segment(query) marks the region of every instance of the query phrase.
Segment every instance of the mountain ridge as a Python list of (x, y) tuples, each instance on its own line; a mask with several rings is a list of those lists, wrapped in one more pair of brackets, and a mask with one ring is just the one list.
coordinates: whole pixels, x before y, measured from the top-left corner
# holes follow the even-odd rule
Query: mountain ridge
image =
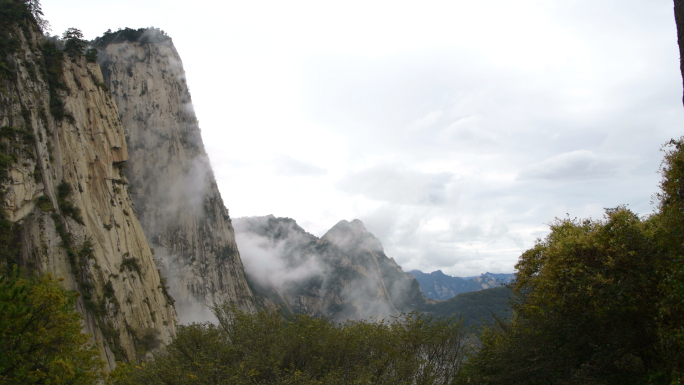
[(447, 300), (461, 293), (493, 288), (511, 283), (515, 276), (514, 274), (484, 273), (479, 276), (469, 277), (453, 277), (445, 274), (440, 270), (433, 271), (432, 273), (425, 273), (419, 270), (413, 270), (408, 273), (413, 275), (419, 283), (423, 291), (428, 298), (440, 300)]

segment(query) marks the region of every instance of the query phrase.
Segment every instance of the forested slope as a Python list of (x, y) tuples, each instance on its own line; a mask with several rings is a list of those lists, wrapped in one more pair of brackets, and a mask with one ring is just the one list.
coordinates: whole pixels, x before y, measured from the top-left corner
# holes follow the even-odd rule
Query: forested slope
[(419, 308), (420, 311), (433, 316), (440, 317), (448, 317), (455, 316), (463, 319), (465, 326), (478, 326), (484, 323), (489, 323), (494, 322), (495, 317), (502, 319), (510, 318), (512, 314), (510, 307), (510, 302), (513, 296), (512, 289), (506, 286), (464, 293), (459, 294), (450, 299), (433, 303), (429, 303)]

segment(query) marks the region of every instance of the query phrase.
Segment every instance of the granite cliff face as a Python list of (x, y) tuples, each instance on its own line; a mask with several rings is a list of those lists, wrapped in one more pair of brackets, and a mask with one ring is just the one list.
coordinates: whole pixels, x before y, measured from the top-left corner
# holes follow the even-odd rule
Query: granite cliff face
[(7, 69), (0, 78), (0, 157), (7, 173), (2, 183), (4, 194), (3, 208), (14, 225), (14, 232), (22, 251), (18, 261), (26, 269), (51, 274), (62, 280), (64, 287), (81, 293), (76, 307), (85, 315), (85, 330), (93, 335), (103, 358), (114, 368), (116, 360), (134, 361), (161, 342), (167, 341), (174, 332), (177, 320), (172, 300), (167, 291), (131, 202), (127, 180), (122, 171), (129, 158), (126, 144), (116, 105), (103, 82), (100, 67), (79, 55), (71, 58), (47, 42), (35, 25), (25, 21), (2, 31), (3, 37), (14, 43), (13, 49), (3, 51), (2, 68)]
[(245, 310), (254, 310), (258, 302), (248, 285), (236, 243), (231, 220), (218, 190), (202, 140), (186, 82), (181, 60), (170, 39), (160, 31), (155, 29), (127, 30), (107, 34), (96, 40), (105, 81), (113, 95), (125, 133), (128, 146), (128, 169), (124, 172), (135, 190), (132, 199), (141, 224), (157, 258), (165, 262), (162, 272), (169, 278), (171, 289), (182, 322), (211, 318), (207, 305), (228, 301)]
[(290, 312), (333, 317), (338, 320), (393, 316), (416, 309), (430, 301), (422, 293), (416, 280), (400, 268), (392, 259), (387, 257), (379, 240), (368, 231), (359, 220), (339, 222), (320, 239), (306, 232), (290, 218), (262, 217), (239, 218), (234, 220), (238, 242), (244, 257), (246, 271), (257, 292), (268, 300), (272, 306), (279, 306)]

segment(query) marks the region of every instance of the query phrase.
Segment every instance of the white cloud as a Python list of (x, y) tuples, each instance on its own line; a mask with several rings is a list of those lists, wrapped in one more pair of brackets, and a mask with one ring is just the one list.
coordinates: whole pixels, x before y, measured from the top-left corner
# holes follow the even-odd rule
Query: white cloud
[(444, 114), (442, 111), (432, 111), (426, 115), (414, 121), (412, 125), (408, 129), (415, 130), (421, 130), (432, 126), (439, 121)]

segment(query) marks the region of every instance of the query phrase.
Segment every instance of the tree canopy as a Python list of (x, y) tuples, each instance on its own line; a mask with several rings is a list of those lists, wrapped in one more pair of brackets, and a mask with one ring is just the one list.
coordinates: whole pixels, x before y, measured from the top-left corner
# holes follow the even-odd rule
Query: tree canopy
[(83, 34), (79, 29), (75, 28), (69, 28), (63, 33), (62, 37), (65, 41), (64, 50), (68, 55), (72, 57), (84, 54), (87, 43), (83, 38)]
[(0, 277), (0, 384), (92, 384), (102, 377), (103, 364), (99, 357), (99, 353), (89, 342), (90, 336), (81, 332), (82, 326), (82, 316), (74, 309), (75, 294), (67, 292), (48, 274), (38, 278), (22, 275), (16, 267), (13, 271)]
[(24, 19), (27, 19), (33, 22), (44, 32), (49, 30), (49, 23), (44, 19), (41, 5), (39, 0), (0, 0), (0, 25), (6, 27), (15, 22), (23, 23)]

